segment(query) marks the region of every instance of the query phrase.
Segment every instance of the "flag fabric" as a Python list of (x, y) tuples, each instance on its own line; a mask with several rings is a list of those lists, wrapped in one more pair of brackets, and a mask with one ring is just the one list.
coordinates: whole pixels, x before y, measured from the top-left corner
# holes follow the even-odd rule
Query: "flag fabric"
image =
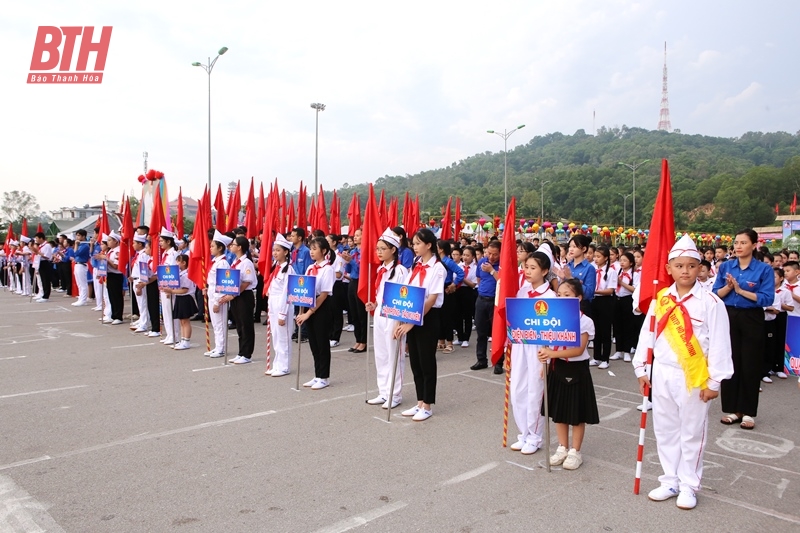
[(441, 223), (441, 234), (440, 238), (443, 240), (450, 240), (452, 237), (452, 222), (451, 215), (452, 195), (448, 200), (447, 207), (446, 205), (444, 216)]
[(410, 229), (412, 209), (412, 206), (410, 202), (410, 197), (408, 191), (406, 191), (404, 199), (403, 210), (402, 224), (407, 233)]
[(238, 180), (235, 188), (231, 195), (227, 209), (227, 230), (230, 231), (239, 226), (239, 215), (242, 205), (240, 191), (240, 182)]
[(17, 240), (13, 230), (13, 223), (9, 221), (9, 225), (3, 249), (8, 257), (10, 253), (10, 244), (9, 244), (11, 240)]
[(460, 235), (461, 227), (461, 201), (459, 197), (456, 197), (455, 210), (454, 230), (453, 237), (454, 239), (458, 239)]
[(385, 191), (383, 188), (381, 191), (380, 198), (378, 204), (378, 213), (380, 220), (380, 228), (386, 228), (388, 223), (388, 217), (386, 200), (385, 195)]
[(254, 192), (254, 178), (251, 176), (251, 183), (245, 207), (245, 215), (244, 224), (247, 229), (246, 235), (248, 239), (254, 238), (258, 233), (257, 225), (256, 206)]
[(224, 204), (224, 199), (222, 194), (221, 185), (219, 185), (215, 198), (214, 206), (216, 211), (216, 222), (215, 226), (216, 230), (223, 234), (227, 232), (226, 215)]
[(277, 194), (272, 194), (268, 199), (266, 206), (266, 215), (264, 219), (264, 223), (261, 229), (261, 240), (262, 246), (257, 265), (258, 270), (261, 274), (264, 280), (264, 284), (263, 295), (268, 294), (268, 289), (271, 282), (271, 276), (269, 276), (269, 269), (272, 263), (272, 250), (275, 234), (277, 230), (279, 201)]
[(153, 202), (153, 208), (151, 214), (151, 218), (149, 226), (153, 263), (154, 272), (159, 264), (161, 252), (158, 243), (161, 229), (165, 224), (165, 216), (163, 210), (163, 205), (161, 201), (159, 188), (156, 187)]
[(348, 235), (353, 236), (356, 230), (361, 228), (361, 217), (360, 200), (357, 193), (354, 193), (347, 213), (349, 222), (349, 228)]
[(642, 267), (638, 308), (644, 312), (648, 309), (651, 301), (660, 290), (670, 285), (673, 280), (668, 274), (665, 267), (668, 261), (668, 255), (675, 242), (674, 216), (671, 183), (668, 161), (663, 158), (660, 187), (656, 198), (653, 215), (651, 220), (649, 237), (647, 243), (647, 248)]
[(419, 229), (421, 224), (420, 221), (420, 206), (419, 195), (416, 195), (414, 203), (412, 205), (413, 208), (411, 222), (412, 220), (412, 227), (411, 232), (407, 230), (407, 234), (410, 236), (417, 232)]
[(795, 191), (794, 195), (792, 203), (791, 202), (790, 214), (794, 215), (796, 214), (797, 204), (797, 195)]
[(194, 224), (192, 242), (189, 253), (189, 262), (187, 275), (195, 284), (200, 289), (206, 288), (208, 267), (211, 255), (208, 234), (210, 227), (210, 194), (206, 187), (203, 194), (198, 204), (198, 208)]
[(259, 197), (257, 205), (256, 228), (263, 226), (263, 219), (265, 215), (265, 210), (266, 204), (264, 195), (263, 182), (260, 182), (260, 188)]
[(44, 233), (43, 227), (40, 221), (37, 226), (37, 233)]
[(289, 200), (289, 206), (287, 210), (286, 217), (287, 224), (283, 233), (289, 233), (295, 226), (296, 217), (294, 201), (294, 197), (290, 195)]
[(331, 234), (337, 235), (341, 235), (341, 223), (340, 208), (341, 210), (340, 200), (335, 189), (334, 188), (333, 195), (331, 204), (330, 223), (330, 230)]
[[(286, 192), (284, 188), (281, 192), (279, 209), (279, 225), (278, 230), (285, 235), (292, 224), (293, 212), (293, 198), (290, 198), (290, 205), (287, 204)], [(277, 195), (277, 188), (275, 192)]]
[(321, 229), (326, 235), (330, 233), (330, 229), (326, 213), (326, 207), (323, 189), (321, 185), (320, 187), (317, 204), (317, 229)]
[(312, 231), (319, 228), (317, 226), (318, 222), (317, 217), (317, 201), (312, 201), (310, 206), (310, 210), (308, 218), (308, 224)]
[(492, 327), (492, 343), (491, 360), (493, 365), (497, 365), (504, 352), (507, 341), (506, 298), (515, 298), (519, 288), (519, 282), (516, 255), (516, 238), (514, 226), (516, 218), (515, 211), (515, 197), (512, 197), (508, 207), (502, 241), (501, 242), (500, 265), (497, 295), (494, 311)]
[[(28, 232), (28, 228), (27, 219), (23, 218), (22, 222), (20, 235), (23, 236), (29, 237)], [(103, 202), (103, 214), (105, 217), (105, 205)]]
[(779, 205), (777, 202), (775, 206), (775, 211), (777, 217), (780, 213), (779, 212)]
[(375, 200), (373, 185), (369, 183), (369, 193), (365, 212), (364, 223), (362, 229), (360, 268), (357, 293), (358, 297), (365, 303), (370, 301), (374, 302), (376, 297), (373, 286), (377, 276), (377, 270), (380, 264), (375, 248), (383, 230)]
[(184, 211), (182, 193), (182, 189), (183, 188), (179, 187), (179, 192), (177, 202), (176, 227), (175, 233), (176, 233), (178, 239), (183, 239), (185, 234), (184, 231)]
[[(98, 222), (100, 231), (99, 231), (101, 241), (104, 234), (110, 234), (110, 228), (106, 208), (105, 201), (102, 203), (100, 219)], [(23, 221), (24, 225), (23, 228), (27, 229), (27, 224)]]
[(306, 191), (301, 180), (300, 189), (298, 199), (298, 213), (297, 224), (301, 229), (306, 230), (308, 225), (306, 205)]
[(387, 227), (392, 228), (398, 225), (398, 197), (392, 197), (388, 208), (388, 212)]
[(132, 250), (134, 230), (131, 209), (129, 199), (126, 198), (123, 204), (122, 225), (120, 233), (121, 237), (119, 259), (119, 270), (123, 272), (127, 277), (130, 273), (129, 264), (132, 256)]

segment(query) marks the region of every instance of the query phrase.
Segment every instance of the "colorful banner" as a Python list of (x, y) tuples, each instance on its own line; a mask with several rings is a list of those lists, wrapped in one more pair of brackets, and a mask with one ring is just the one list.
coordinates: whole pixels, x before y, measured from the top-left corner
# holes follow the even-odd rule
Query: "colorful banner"
[(315, 290), (316, 280), (315, 276), (305, 275), (289, 275), (287, 292), (288, 296), (287, 300), (290, 305), (302, 307), (316, 307), (316, 294)]
[(800, 317), (794, 316), (787, 316), (787, 328), (785, 344), (785, 373), (795, 376), (800, 376)]
[(575, 298), (506, 298), (507, 331), (509, 342), (516, 344), (547, 345), (573, 347), (580, 346), (580, 311), (579, 300)]
[(159, 289), (169, 288), (170, 289), (176, 289), (180, 287), (180, 271), (178, 265), (159, 265), (157, 268), (157, 281)]
[(240, 270), (231, 268), (227, 269), (218, 269), (216, 271), (216, 288), (215, 292), (219, 294), (237, 296), (240, 294)]
[(390, 282), (385, 282), (383, 292), (383, 299), (381, 305), (380, 316), (406, 323), (410, 323), (419, 326), (423, 325), (425, 296), (425, 288)]

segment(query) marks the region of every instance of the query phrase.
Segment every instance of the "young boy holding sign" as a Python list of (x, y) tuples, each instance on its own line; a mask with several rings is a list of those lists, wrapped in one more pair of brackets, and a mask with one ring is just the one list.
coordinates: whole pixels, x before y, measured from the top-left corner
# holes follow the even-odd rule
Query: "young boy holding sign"
[[(659, 457), (664, 473), (659, 479), (661, 486), (651, 491), (648, 496), (652, 501), (663, 501), (677, 496), (677, 507), (688, 510), (694, 508), (703, 470), (703, 455), (707, 434), (708, 402), (718, 396), (721, 382), (733, 375), (728, 315), (722, 301), (697, 283), (701, 256), (689, 235), (684, 235), (673, 247), (668, 256), (667, 270), (675, 282), (659, 292), (646, 316), (633, 362), (635, 374), (639, 380), (641, 393), (652, 384), (653, 423)], [(655, 340), (651, 336), (648, 325), (654, 313), (656, 322)], [(653, 346), (653, 367), (647, 364), (647, 351)]]

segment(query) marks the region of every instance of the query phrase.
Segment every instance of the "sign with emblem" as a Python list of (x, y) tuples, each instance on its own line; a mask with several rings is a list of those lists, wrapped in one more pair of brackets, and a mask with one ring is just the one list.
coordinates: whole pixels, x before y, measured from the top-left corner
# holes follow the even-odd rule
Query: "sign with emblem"
[(139, 275), (140, 279), (145, 279), (149, 278), (152, 274), (151, 274), (148, 261), (138, 261), (139, 269)]
[(159, 289), (169, 288), (170, 289), (176, 289), (180, 287), (180, 271), (178, 265), (159, 265), (157, 268), (157, 281)]
[(580, 306), (578, 298), (507, 298), (506, 302), (507, 332), (509, 341), (514, 344), (549, 345), (569, 347), (575, 347), (580, 346)]
[(240, 270), (233, 268), (223, 269), (217, 268), (216, 273), (216, 287), (215, 291), (217, 294), (237, 296), (240, 294)]
[(98, 277), (103, 277), (107, 276), (108, 269), (107, 264), (107, 260), (97, 260), (97, 265), (95, 269), (96, 275)]
[(787, 322), (786, 335), (784, 351), (785, 357), (784, 372), (794, 376), (800, 376), (800, 317), (796, 316), (787, 316)]
[(383, 292), (383, 297), (380, 310), (380, 316), (402, 322), (419, 326), (423, 325), (425, 296), (425, 288), (391, 282), (385, 282)]
[(292, 275), (288, 275), (287, 298), (289, 304), (295, 306), (312, 308), (316, 306), (316, 277), (308, 275)]

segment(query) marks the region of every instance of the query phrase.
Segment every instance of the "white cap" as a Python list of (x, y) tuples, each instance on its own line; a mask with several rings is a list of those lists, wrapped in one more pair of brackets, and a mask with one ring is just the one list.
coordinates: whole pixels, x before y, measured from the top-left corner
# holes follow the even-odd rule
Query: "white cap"
[(9, 243), (10, 246), (18, 246), (19, 244), (19, 242), (15, 240), (10, 240)]
[(221, 233), (217, 230), (215, 230), (212, 240), (215, 241), (219, 242), (225, 246), (226, 248), (233, 240), (233, 239)]
[(281, 246), (287, 249), (287, 250), (291, 250), (292, 249), (292, 245), (284, 236), (277, 232), (274, 244), (277, 245)]
[(112, 232), (108, 235), (108, 239), (109, 238), (116, 240), (114, 241), (121, 242), (121, 236), (117, 233), (115, 231), (110, 231)]
[(77, 238), (76, 237), (75, 233), (71, 233), (65, 236), (69, 240), (73, 241)]
[(143, 235), (136, 233), (135, 233), (133, 237), (133, 241), (138, 242), (144, 244), (147, 242), (147, 235)]
[(550, 259), (551, 269), (555, 264), (554, 258), (552, 254), (552, 249), (551, 251), (550, 246), (546, 245), (542, 244), (544, 245), (539, 246), (536, 251), (544, 254)]
[(101, 238), (102, 243), (103, 242), (107, 242), (109, 238), (109, 235), (107, 234), (103, 234)]
[(689, 257), (697, 259), (699, 261), (703, 259), (697, 248), (693, 240), (689, 236), (688, 234), (684, 234), (675, 244), (670, 251), (668, 257), (668, 261), (678, 257)]
[(400, 248), (400, 240), (398, 236), (389, 228), (387, 228), (380, 237), (379, 240), (383, 240), (383, 241), (392, 245), (396, 248)]
[(23, 243), (28, 243), (32, 240), (30, 238), (24, 235), (20, 236), (20, 241)]
[(164, 227), (162, 227), (160, 234), (161, 237), (175, 239), (175, 234)]

